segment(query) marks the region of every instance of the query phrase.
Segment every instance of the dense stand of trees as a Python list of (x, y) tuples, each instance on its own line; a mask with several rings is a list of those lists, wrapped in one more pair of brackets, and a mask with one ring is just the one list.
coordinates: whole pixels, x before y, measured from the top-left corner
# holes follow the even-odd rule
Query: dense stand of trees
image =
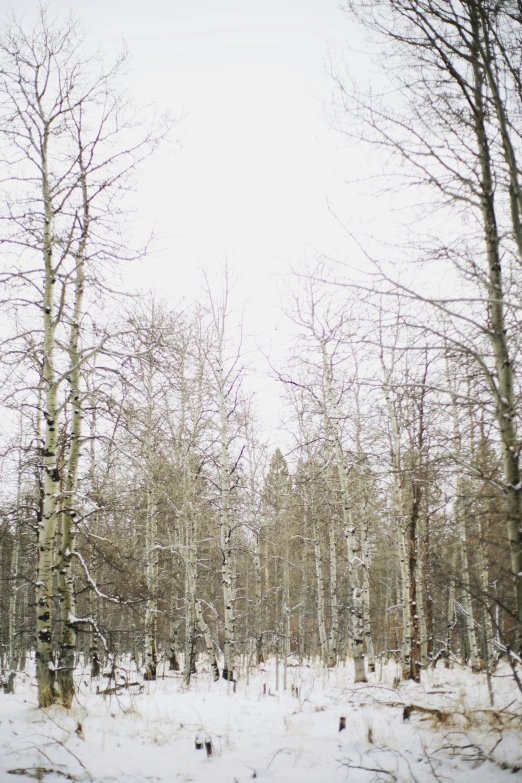
[(400, 177), (413, 176), (416, 189), (436, 189), (435, 209), (448, 212), (448, 233), (408, 247), (407, 256), (444, 270), (448, 278), (419, 290), (394, 277), (386, 260), (367, 256), (375, 271), (372, 286), (342, 283), (321, 264), (294, 280), (287, 313), (293, 338), (284, 368), (272, 368), (280, 389), (285, 421), (281, 449), (268, 449), (252, 395), (230, 275), (205, 280), (200, 302), (175, 309), (151, 297), (118, 297), (108, 286), (107, 265), (131, 255), (117, 237), (125, 216), (121, 199), (141, 159), (155, 149), (165, 129), (140, 130), (133, 109), (118, 96), (119, 61), (107, 69), (83, 56), (82, 40), (74, 23), (59, 26), (43, 12), (31, 31), (13, 22), (0, 39), (0, 133), (4, 168), (1, 227), (6, 256), (2, 354), (3, 412), (0, 511), (0, 652), (4, 690), (12, 691), (29, 655), (36, 655), (39, 705), (73, 702), (75, 666), (114, 676), (120, 663), (133, 659), (147, 681), (177, 671), (187, 686), (203, 660), (214, 678), (234, 679), (240, 669), (276, 657), (278, 686), (285, 687), (289, 658), (319, 657), (328, 668), (353, 657), (355, 681), (362, 682), (391, 656), (401, 663), (402, 678), (420, 680), (427, 667), (458, 660), (491, 674), (502, 655), (517, 669), (521, 645), (522, 597), (519, 340), (521, 234), (518, 155), (520, 16), (516, 5), (472, 0), (458, 4), (390, 0), (349, 7), (400, 63), (397, 108), (340, 85), (351, 132), (401, 158)]

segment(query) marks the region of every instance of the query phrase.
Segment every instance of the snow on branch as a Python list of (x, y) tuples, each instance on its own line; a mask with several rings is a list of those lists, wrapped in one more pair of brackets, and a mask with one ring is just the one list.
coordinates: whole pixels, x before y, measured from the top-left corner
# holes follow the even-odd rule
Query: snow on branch
[(79, 552), (75, 551), (72, 554), (78, 558), (83, 568), (88, 581), (98, 597), (105, 599), (117, 604), (125, 604), (130, 602), (122, 600), (119, 596), (109, 596), (101, 592), (95, 582), (91, 576), (87, 566), (82, 556)]

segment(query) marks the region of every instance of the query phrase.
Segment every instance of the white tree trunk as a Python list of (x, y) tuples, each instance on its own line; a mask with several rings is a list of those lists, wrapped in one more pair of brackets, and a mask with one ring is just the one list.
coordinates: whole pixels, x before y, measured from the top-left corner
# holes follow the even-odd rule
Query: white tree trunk
[(486, 550), (484, 544), (484, 533), (482, 533), (479, 545), (479, 574), (483, 605), (484, 641), (486, 649), (487, 661), (490, 668), (494, 668), (496, 664), (497, 656), (495, 652), (494, 641), (494, 631), (490, 612), (489, 589), (489, 571)]
[[(458, 550), (460, 555), (461, 566), (460, 571), (461, 580), (464, 588), (463, 602), (466, 615), (466, 629), (470, 654), (470, 664), (473, 671), (478, 671), (480, 667), (480, 661), (474, 623), (470, 591), (471, 587), (468, 554), (467, 535), (463, 505), (464, 501), (464, 483), (458, 466), (456, 486), (455, 509), (455, 526), (459, 544)], [(450, 374), (448, 364), (446, 364), (447, 381), (451, 396), (452, 406), (454, 445), (456, 459), (459, 466), (462, 460), (461, 437), (458, 415), (456, 394), (451, 384)]]
[(317, 620), (321, 654), (321, 658), (324, 663), (327, 660), (328, 652), (325, 617), (325, 594), (321, 550), (316, 519), (313, 507), (312, 508), (312, 526), (314, 542), (314, 552), (315, 566), (317, 585)]
[(255, 621), (256, 643), (256, 663), (259, 665), (264, 662), (263, 639), (263, 626), (262, 619), (263, 615), (262, 592), (262, 575), (261, 558), (260, 531), (254, 532), (254, 559), (255, 581), (255, 600), (256, 606)]
[(338, 648), (339, 620), (337, 594), (337, 557), (335, 537), (335, 530), (332, 524), (329, 527), (330, 590), (330, 631), (328, 643), (328, 666), (332, 667), (336, 665), (338, 661)]
[(42, 173), (42, 189), (44, 212), (43, 258), (44, 264), (44, 292), (43, 307), (44, 347), (42, 381), (45, 399), (44, 419), (45, 423), (44, 445), (41, 453), (43, 468), (43, 510), (38, 532), (38, 560), (36, 590), (36, 626), (38, 701), (40, 707), (48, 707), (56, 701), (55, 682), (55, 668), (53, 656), (51, 618), (53, 587), (53, 549), (57, 518), (57, 509), (60, 484), (57, 449), (58, 426), (57, 417), (57, 385), (55, 367), (56, 328), (55, 315), (55, 294), (56, 276), (53, 264), (53, 209), (49, 184), (48, 159), (49, 125), (45, 125), (41, 151)]
[(74, 694), (74, 668), (77, 639), (77, 628), (75, 620), (76, 611), (72, 562), (76, 544), (76, 497), (82, 428), (82, 401), (80, 385), (80, 365), (81, 361), (80, 338), (85, 280), (85, 252), (89, 228), (89, 202), (81, 153), (80, 155), (83, 206), (82, 223), (82, 232), (75, 262), (75, 297), (72, 318), (69, 348), (71, 403), (71, 430), (68, 462), (64, 496), (62, 500), (62, 535), (59, 555), (58, 590), (60, 605), (61, 629), (62, 634), (59, 657), (58, 680), (61, 701), (63, 706), (70, 708)]
[(196, 616), (197, 618), (199, 628), (204, 637), (206, 649), (214, 681), (218, 681), (220, 676), (219, 669), (216, 657), (214, 644), (212, 638), (209, 627), (204, 618), (200, 600), (198, 598), (195, 603)]
[(340, 418), (333, 392), (333, 382), (331, 368), (324, 341), (321, 341), (325, 387), (325, 404), (326, 426), (334, 443), (334, 456), (339, 479), (344, 535), (346, 540), (349, 566), (349, 575), (352, 597), (352, 650), (354, 662), (355, 682), (366, 682), (363, 636), (363, 592), (362, 579), (363, 562), (358, 550), (357, 539), (357, 532), (353, 522), (346, 463), (339, 426)]
[[(510, 547), (511, 573), (515, 596), (517, 616), (517, 644), (522, 642), (522, 489), (519, 442), (517, 430), (517, 396), (515, 390), (514, 362), (510, 350), (505, 319), (504, 285), (500, 247), (500, 231), (497, 225), (495, 201), (495, 181), (492, 169), (491, 151), (486, 128), (488, 108), (485, 104), (483, 70), (477, 59), (473, 57), (472, 64), (474, 79), (474, 99), (476, 107), (474, 118), (480, 168), (480, 200), (488, 264), (488, 301), (487, 310), (488, 334), (494, 354), (497, 378), (492, 382), (497, 423), (502, 445), (507, 535)], [(506, 134), (507, 129), (499, 112), (505, 153), (507, 157), (512, 186), (511, 199), (512, 210), (517, 200), (514, 230), (518, 242), (522, 239), (521, 229), (519, 224), (520, 192), (518, 180), (514, 178), (516, 166), (509, 152), (509, 140)], [(481, 22), (472, 4), (470, 18), (474, 38), (481, 39)], [(486, 72), (491, 81), (492, 72), (491, 67)], [(501, 105), (497, 99), (496, 106), (498, 112)]]
[(287, 540), (283, 572), (283, 636), (284, 640), (283, 649), (283, 653), (284, 657), (283, 662), (283, 690), (287, 689), (287, 672), (288, 658), (290, 654), (290, 641), (291, 626), (290, 617), (291, 613), (290, 600), (290, 587), (289, 548)]
[(458, 555), (458, 551), (456, 547), (452, 554), (450, 584), (449, 588), (447, 614), (446, 633), (445, 666), (449, 668), (453, 630), (455, 623), (455, 604), (456, 570)]
[(222, 562), (222, 583), (224, 607), (224, 655), (223, 678), (229, 680), (233, 680), (234, 666), (235, 623), (234, 602), (234, 579), (231, 536), (232, 532), (229, 516), (230, 512), (230, 469), (229, 446), (229, 432), (228, 417), (226, 407), (226, 397), (225, 380), (223, 370), (223, 347), (221, 338), (219, 347), (218, 384), (220, 424), (221, 457), (220, 464), (220, 539)]
[(185, 499), (185, 600), (186, 607), (185, 626), (185, 646), (184, 679), (185, 685), (189, 685), (191, 676), (195, 671), (196, 617), (196, 555), (194, 521), (193, 515), (187, 510), (188, 498)]
[(144, 639), (145, 668), (144, 677), (146, 681), (156, 681), (157, 669), (157, 653), (156, 632), (157, 610), (157, 582), (158, 560), (157, 537), (157, 512), (153, 484), (153, 464), (152, 457), (153, 453), (154, 401), (153, 377), (154, 373), (152, 354), (147, 357), (146, 372), (147, 409), (145, 440), (146, 494), (145, 530), (145, 566), (146, 588), (147, 594), (145, 608)]
[(18, 615), (17, 610), (18, 578), (20, 543), (20, 537), (21, 533), (19, 523), (17, 523), (14, 533), (14, 537), (10, 568), (11, 586), (9, 601), (8, 628), (8, 671), (4, 686), (5, 693), (14, 693), (14, 688), (18, 658), (17, 651), (17, 623)]
[(466, 617), (466, 627), (470, 657), (469, 662), (473, 671), (479, 671), (481, 666), (478, 649), (470, 590), (471, 589), (468, 556), (468, 549), (467, 536), (464, 513), (462, 509), (461, 480), (457, 479), (457, 497), (455, 513), (457, 533), (459, 540), (460, 566), (460, 578), (463, 584), (463, 604)]
[(402, 640), (401, 651), (402, 675), (403, 679), (409, 679), (411, 670), (411, 662), (412, 650), (410, 628), (410, 608), (409, 604), (410, 586), (410, 578), (408, 564), (408, 552), (407, 541), (402, 520), (400, 520), (398, 532), (400, 572), (401, 601), (402, 623)]
[(393, 478), (393, 510), (397, 532), (399, 562), (402, 627), (401, 658), (403, 679), (408, 679), (411, 671), (411, 661), (412, 651), (411, 647), (409, 598), (410, 594), (410, 581), (408, 563), (408, 552), (404, 524), (404, 512), (402, 498), (401, 473), (401, 449), (399, 427), (390, 387), (391, 370), (386, 371), (383, 363), (384, 378), (383, 389), (386, 402), (390, 430), (391, 459)]
[(145, 666), (144, 679), (148, 681), (156, 680), (157, 671), (156, 627), (157, 609), (157, 571), (158, 551), (156, 547), (157, 531), (156, 510), (152, 486), (147, 486), (147, 493), (145, 542), (146, 558), (146, 582), (147, 596), (145, 610)]
[(368, 536), (368, 526), (365, 525), (363, 531), (363, 544), (362, 548), (363, 560), (363, 597), (364, 619), (364, 636), (365, 640), (368, 665), (368, 673), (375, 673), (375, 658), (373, 642), (371, 630), (370, 609), (370, 576), (369, 566), (370, 560)]
[[(421, 666), (426, 668), (428, 664), (428, 634), (425, 608), (426, 602), (426, 597), (424, 567), (424, 561), (423, 544), (421, 540), (418, 550), (416, 566), (417, 598), (417, 605), (420, 640)], [(422, 538), (422, 531), (418, 537)]]

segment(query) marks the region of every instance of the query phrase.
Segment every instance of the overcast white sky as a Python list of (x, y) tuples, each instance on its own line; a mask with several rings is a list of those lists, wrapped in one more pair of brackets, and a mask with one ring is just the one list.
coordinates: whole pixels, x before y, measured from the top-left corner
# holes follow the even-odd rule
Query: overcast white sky
[[(329, 59), (345, 60), (356, 77), (363, 63), (356, 50), (363, 46), (357, 32), (339, 8), (339, 0), (120, 0), (53, 0), (49, 8), (59, 16), (72, 9), (82, 21), (93, 43), (117, 50), (124, 40), (131, 54), (131, 88), (138, 103), (156, 102), (158, 108), (183, 117), (174, 133), (181, 146), (155, 158), (140, 181), (143, 226), (155, 225), (161, 251), (127, 271), (129, 286), (152, 286), (173, 297), (192, 294), (200, 279), (198, 267), (218, 265), (225, 256), (241, 275), (237, 293), (247, 306), (247, 329), (259, 332), (264, 346), (276, 338), (277, 307), (282, 283), (279, 274), (317, 251), (342, 256), (344, 231), (328, 211), (329, 200), (341, 218), (350, 221), (363, 212), (356, 188), (343, 184), (360, 171), (361, 153), (330, 127), (326, 107), (334, 88), (328, 69)], [(16, 0), (16, 15), (34, 13), (36, 0)]]
[[(167, 285), (178, 291), (183, 282), (180, 278), (202, 263), (214, 264), (226, 254), (234, 265), (249, 275), (281, 270), (281, 258), (295, 263), (313, 248), (328, 252), (341, 231), (327, 211), (327, 199), (337, 199), (344, 180), (351, 177), (357, 151), (347, 151), (344, 138), (330, 129), (323, 102), (330, 98), (334, 85), (328, 73), (329, 56), (346, 58), (357, 72), (354, 31), (338, 0), (180, 0), (92, 0), (87, 2), (52, 0), (50, 7), (58, 16), (72, 8), (81, 19), (93, 42), (115, 50), (125, 40), (131, 55), (131, 88), (139, 104), (152, 102), (182, 119), (174, 132), (182, 147), (157, 158), (140, 182), (141, 195), (148, 207), (142, 218), (156, 223), (165, 251), (152, 264)], [(30, 14), (37, 6), (35, 0), (16, 0), (15, 12)]]

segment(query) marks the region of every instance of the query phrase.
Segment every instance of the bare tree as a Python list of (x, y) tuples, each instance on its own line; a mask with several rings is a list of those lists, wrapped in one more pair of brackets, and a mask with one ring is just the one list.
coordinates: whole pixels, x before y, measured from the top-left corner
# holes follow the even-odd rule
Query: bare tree
[[(398, 99), (392, 107), (384, 96), (371, 99), (339, 82), (345, 106), (353, 121), (350, 132), (363, 129), (362, 138), (391, 154), (391, 160), (400, 160), (399, 176), (416, 187), (430, 189), (432, 207), (450, 216), (446, 236), (432, 238), (414, 253), (428, 264), (439, 266), (449, 260), (459, 289), (445, 290), (442, 284), (439, 296), (407, 284), (380, 268), (387, 292), (395, 296), (399, 289), (405, 296), (443, 313), (451, 328), (446, 335), (455, 350), (472, 360), (488, 388), (489, 404), (494, 409), (503, 458), (505, 518), (511, 561), (511, 576), (515, 594), (514, 615), (519, 632), (522, 625), (522, 564), (520, 451), (518, 429), (519, 360), (518, 356), (520, 233), (519, 135), (517, 128), (520, 106), (518, 53), (521, 39), (520, 17), (511, 2), (492, 3), (487, 0), (467, 0), (453, 4), (429, 0), (392, 0), (382, 3), (349, 3), (347, 9), (382, 43), (389, 77), (394, 79)], [(440, 337), (442, 330), (431, 330)]]
[[(41, 707), (55, 701), (55, 665), (52, 648), (51, 607), (54, 568), (53, 543), (58, 521), (61, 525), (59, 584), (63, 629), (59, 680), (62, 702), (69, 706), (74, 692), (72, 677), (76, 630), (71, 569), (75, 535), (76, 501), (75, 497), (80, 449), (82, 411), (81, 368), (108, 340), (103, 333), (89, 346), (83, 319), (85, 287), (99, 281), (99, 263), (126, 256), (118, 237), (115, 221), (120, 213), (116, 199), (128, 184), (137, 162), (154, 148), (162, 131), (133, 136), (131, 128), (137, 116), (117, 88), (124, 60), (121, 56), (107, 69), (97, 56), (87, 55), (79, 26), (72, 17), (63, 25), (53, 21), (42, 8), (33, 27), (14, 20), (5, 27), (0, 43), (1, 72), (0, 83), (1, 130), (7, 176), (3, 181), (2, 240), (13, 264), (3, 272), (2, 282), (11, 288), (11, 304), (21, 315), (21, 325), (28, 329), (25, 312), (32, 307), (39, 313), (38, 354), (41, 364), (40, 377), (32, 380), (35, 387), (41, 385), (44, 401), (44, 430), (41, 456), (43, 467), (43, 512), (39, 529), (36, 616), (39, 696)], [(59, 442), (64, 425), (68, 458), (63, 489)], [(70, 406), (72, 424), (63, 424), (65, 409)]]

